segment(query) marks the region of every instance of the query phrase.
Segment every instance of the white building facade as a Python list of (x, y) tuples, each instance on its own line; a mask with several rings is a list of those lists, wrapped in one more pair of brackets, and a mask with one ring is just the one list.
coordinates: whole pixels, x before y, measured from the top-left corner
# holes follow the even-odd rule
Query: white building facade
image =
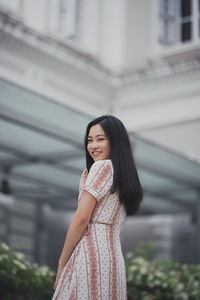
[[(5, 134), (1, 140), (0, 150), (5, 152), (8, 148), (10, 154), (15, 151), (14, 146), (17, 145), (17, 155), (29, 160), (24, 162), (8, 160), (19, 175), (23, 176), (23, 165), (27, 164), (26, 174), (37, 177), (35, 166), (44, 163), (46, 169), (38, 169), (38, 174), (47, 173), (52, 176), (50, 183), (55, 182), (61, 190), (66, 184), (65, 174), (58, 174), (57, 182), (48, 167), (55, 162), (55, 153), (61, 161), (60, 151), (64, 148), (61, 142), (69, 142), (81, 149), (81, 139), (84, 128), (79, 129), (70, 113), (66, 117), (63, 113), (63, 123), (69, 121), (67, 132), (60, 130), (59, 120), (55, 120), (46, 110), (46, 119), (38, 121), (42, 114), (38, 104), (38, 115), (31, 115), (28, 105), (37, 106), (37, 96), (79, 112), (85, 116), (95, 117), (107, 113), (114, 114), (123, 121), (130, 134), (134, 133), (185, 157), (195, 164), (200, 164), (200, 0), (50, 0), (0, 0), (0, 93), (0, 130), (6, 120), (23, 127), (34, 129), (34, 134), (39, 131), (60, 141), (57, 150), (55, 142), (48, 141), (46, 153), (42, 153), (44, 140), (33, 149), (28, 147), (30, 140), (24, 141), (22, 136), (17, 136), (18, 141), (13, 140), (12, 148), (6, 143), (8, 138)], [(182, 198), (176, 197), (176, 193), (169, 195), (169, 203), (164, 200), (162, 193), (173, 192), (165, 182), (160, 179), (157, 184), (155, 177), (149, 175), (149, 185), (159, 190), (157, 195), (149, 190), (149, 197), (154, 202), (146, 201), (150, 213), (153, 202), (157, 214), (160, 208), (171, 211), (171, 204), (176, 214), (180, 207), (175, 203), (173, 195), (181, 206), (188, 205), (187, 199), (193, 198), (191, 202), (200, 217), (199, 192), (199, 175), (196, 170), (194, 178), (189, 183), (184, 174), (174, 173), (174, 178), (183, 182), (177, 187), (175, 179), (172, 186), (175, 192), (182, 183), (189, 187), (195, 188), (195, 193), (190, 195), (185, 193)], [(19, 205), (18, 213), (23, 214), (22, 208), (32, 211), (34, 216), (31, 228), (35, 226), (35, 216), (51, 212), (28, 201)], [(40, 188), (31, 186), (29, 192), (34, 190), (34, 198), (46, 188), (49, 204), (52, 198), (57, 199), (45, 181)], [(64, 162), (60, 171), (74, 171), (73, 166)], [(35, 234), (36, 257), (39, 261), (39, 251), (36, 247), (40, 241), (39, 235)], [(69, 157), (81, 155), (69, 147)], [(8, 172), (8, 166), (3, 161), (0, 172)], [(197, 219), (194, 230), (198, 233), (200, 229), (200, 218)], [(11, 101), (20, 96), (20, 106)], [(170, 174), (162, 170), (161, 174), (170, 179)], [(72, 184), (78, 179), (73, 177), (66, 183)], [(51, 121), (52, 128), (48, 128), (47, 119)], [(139, 164), (144, 167), (143, 156)], [(152, 170), (151, 166), (147, 165), (147, 171)], [(155, 175), (159, 175), (159, 170), (155, 169)], [(36, 229), (40, 231), (40, 221)], [(163, 169), (167, 166), (167, 157)], [(69, 199), (75, 195), (69, 193)], [(40, 183), (39, 176), (36, 183)], [(182, 168), (181, 158), (179, 164)], [(66, 195), (60, 195), (65, 199)], [(37, 154), (38, 148), (41, 153)]]
[[(3, 29), (12, 32), (13, 40), (17, 40), (20, 49), (14, 49), (6, 38), (1, 41), (2, 46), (0, 51), (1, 77), (44, 94), (76, 108), (80, 108), (91, 111), (95, 116), (105, 112), (112, 112), (124, 121), (129, 131), (135, 131), (145, 137), (183, 153), (195, 160), (200, 160), (200, 141), (199, 137), (200, 125), (200, 80), (199, 64), (200, 46), (200, 9), (198, 0), (183, 1), (145, 0), (136, 1), (126, 0), (108, 0), (104, 1), (92, 0), (20, 0), (10, 1), (0, 0), (1, 11), (13, 17), (16, 21), (15, 25), (7, 24)], [(44, 52), (46, 47), (49, 56), (63, 63), (63, 70), (56, 64), (52, 66), (36, 55), (31, 60), (31, 53), (27, 54), (31, 47)], [(57, 41), (57, 45), (48, 45), (48, 38)], [(30, 29), (30, 33), (24, 33), (20, 24)], [(66, 53), (60, 48), (66, 45)]]

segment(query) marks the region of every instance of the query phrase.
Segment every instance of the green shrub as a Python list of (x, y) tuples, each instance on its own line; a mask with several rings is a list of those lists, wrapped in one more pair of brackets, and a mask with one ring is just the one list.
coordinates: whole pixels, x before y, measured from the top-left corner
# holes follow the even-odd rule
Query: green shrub
[(47, 300), (52, 298), (53, 292), (53, 286), (55, 278), (55, 273), (46, 266), (40, 266), (36, 263), (30, 264), (26, 259), (24, 255), (16, 250), (11, 248), (3, 242), (0, 246), (0, 299), (7, 300), (14, 300), (12, 299), (21, 300)]
[[(200, 265), (192, 265), (182, 264), (172, 261), (164, 261), (156, 259), (149, 260), (144, 256), (147, 254), (144, 250), (145, 255), (141, 256), (136, 256), (135, 253), (130, 253), (130, 252), (125, 255), (125, 259), (127, 275), (127, 279), (128, 295), (130, 299), (139, 300), (200, 300)], [(146, 245), (146, 250), (149, 246), (151, 245)], [(135, 252), (138, 254), (138, 251)]]

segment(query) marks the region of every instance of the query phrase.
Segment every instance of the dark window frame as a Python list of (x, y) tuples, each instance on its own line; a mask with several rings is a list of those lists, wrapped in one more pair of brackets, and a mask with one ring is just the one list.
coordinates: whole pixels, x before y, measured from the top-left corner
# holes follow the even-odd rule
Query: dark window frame
[[(167, 46), (179, 44), (190, 43), (196, 40), (196, 34), (194, 34), (194, 30), (198, 31), (198, 36), (200, 39), (200, 0), (159, 0), (159, 20), (160, 24), (159, 29), (160, 30), (159, 37), (159, 43), (164, 46)], [(198, 6), (198, 13), (194, 12)], [(198, 20), (196, 19), (198, 16)]]

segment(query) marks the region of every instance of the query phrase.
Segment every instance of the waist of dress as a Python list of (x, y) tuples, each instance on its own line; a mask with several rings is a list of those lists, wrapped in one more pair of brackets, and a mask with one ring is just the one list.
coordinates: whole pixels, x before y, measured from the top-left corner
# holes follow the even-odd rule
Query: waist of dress
[(113, 224), (109, 223), (108, 223), (97, 221), (93, 222), (89, 222), (89, 225), (94, 224), (99, 224), (104, 225), (113, 226)]

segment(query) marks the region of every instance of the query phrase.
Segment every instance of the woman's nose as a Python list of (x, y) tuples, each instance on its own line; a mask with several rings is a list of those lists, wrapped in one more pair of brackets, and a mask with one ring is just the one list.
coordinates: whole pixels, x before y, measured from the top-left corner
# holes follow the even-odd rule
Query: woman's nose
[(91, 146), (92, 146), (93, 150), (94, 149), (98, 148), (98, 143), (94, 141)]

